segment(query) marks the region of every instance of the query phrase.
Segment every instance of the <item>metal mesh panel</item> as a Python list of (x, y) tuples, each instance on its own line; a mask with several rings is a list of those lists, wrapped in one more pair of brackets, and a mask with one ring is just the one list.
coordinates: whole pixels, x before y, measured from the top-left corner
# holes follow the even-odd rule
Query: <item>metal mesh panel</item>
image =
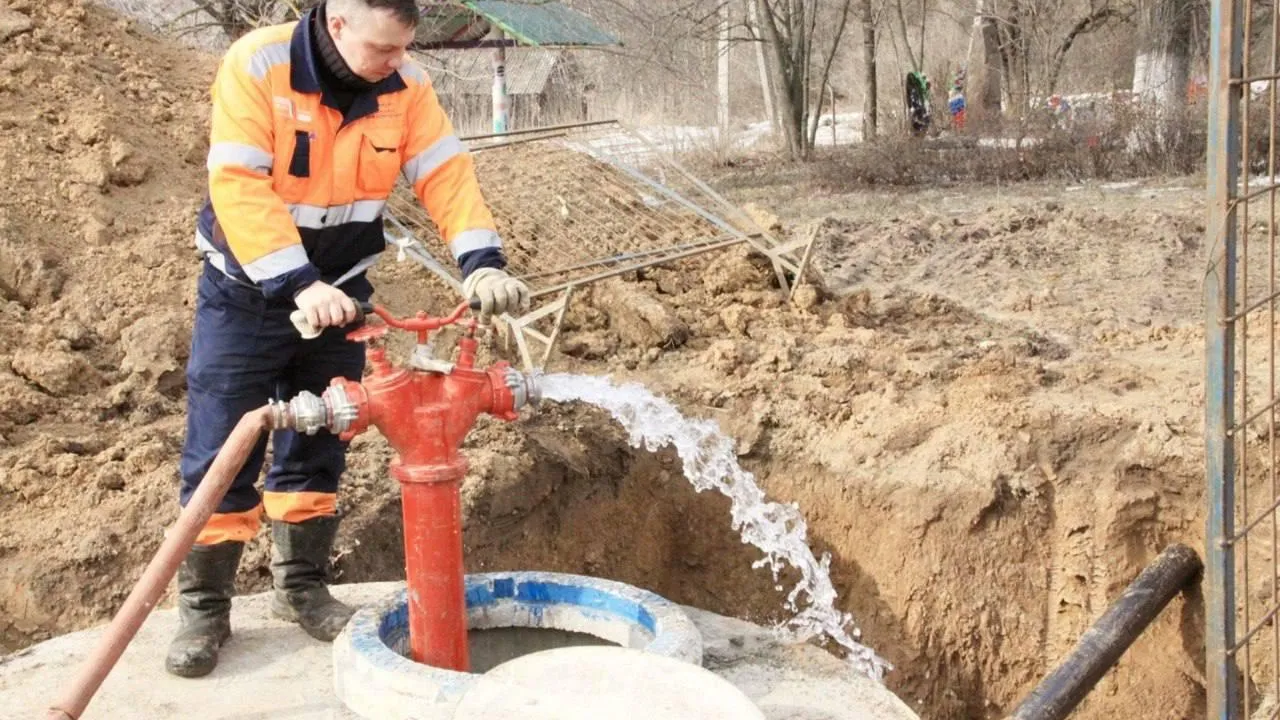
[[(510, 265), (509, 271), (525, 280), (538, 297), (645, 266), (662, 263), (750, 240), (764, 249), (777, 244), (749, 218), (631, 130), (610, 122), (469, 139), (484, 194), (493, 211)], [(446, 271), (456, 283), (457, 267), (431, 221), (407, 187), (400, 186), (388, 202), (393, 225), (413, 236), (434, 259), (436, 272)]]
[(1277, 434), (1277, 302), (1280, 298), (1277, 276), (1277, 181), (1276, 144), (1279, 17), (1271, 4), (1244, 0), (1218, 0), (1212, 4), (1211, 94), (1208, 163), (1209, 224), (1207, 234), (1209, 253), (1205, 284), (1206, 314), (1206, 467), (1208, 507), (1206, 582), (1208, 715), (1213, 718), (1275, 718), (1280, 711), (1280, 593), (1276, 552), (1280, 549), (1280, 481)]

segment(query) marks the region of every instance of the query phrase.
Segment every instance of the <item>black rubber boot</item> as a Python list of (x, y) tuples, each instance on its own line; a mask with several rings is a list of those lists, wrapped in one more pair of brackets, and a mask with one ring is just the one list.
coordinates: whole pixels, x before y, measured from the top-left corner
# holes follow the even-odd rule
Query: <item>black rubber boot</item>
[(313, 518), (299, 523), (273, 522), (272, 529), (273, 548), (272, 569), (275, 591), (272, 603), (272, 613), (281, 619), (297, 623), (312, 637), (325, 642), (332, 641), (341, 631), (354, 612), (351, 608), (333, 598), (326, 585), (329, 569), (329, 558), (339, 522), (336, 516)]
[(216, 667), (219, 649), (231, 635), (230, 619), (231, 599), (234, 594), (234, 580), (244, 546), (241, 542), (226, 542), (213, 545), (194, 546), (178, 569), (177, 578), (178, 597), (177, 604), (181, 628), (170, 644), (165, 663), (167, 671), (177, 676), (193, 678), (207, 675)]

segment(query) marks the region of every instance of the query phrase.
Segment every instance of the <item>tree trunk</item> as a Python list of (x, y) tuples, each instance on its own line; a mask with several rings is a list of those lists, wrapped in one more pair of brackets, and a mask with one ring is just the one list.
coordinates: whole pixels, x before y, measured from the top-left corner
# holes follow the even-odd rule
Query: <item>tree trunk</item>
[(1000, 36), (997, 19), (989, 13), (989, 3), (983, 3), (981, 26), (981, 32), (983, 47), (983, 73), (976, 105), (980, 119), (999, 118), (1001, 111), (1003, 68), (1002, 55), (1000, 49)]
[(863, 112), (863, 141), (869, 140), (876, 137), (878, 130), (877, 116), (878, 104), (877, 65), (876, 59), (877, 43), (873, 0), (862, 0), (863, 53), (865, 90)]
[(782, 37), (769, 0), (750, 0), (757, 4), (757, 10), (763, 35), (772, 76), (775, 102), (790, 157), (794, 160), (804, 159), (804, 126), (800, 124), (794, 84), (802, 80), (797, 68), (791, 66), (792, 58)]
[(1025, 118), (1030, 103), (1029, 50), (1027, 33), (1031, 31), (1024, 18), (1025, 12), (1020, 0), (1010, 0), (1007, 11), (997, 24), (997, 32), (1002, 69), (1002, 84), (1005, 95), (1009, 102), (1008, 107), (1016, 120)]
[(749, 21), (756, 46), (755, 51), (766, 116), (770, 124), (771, 131), (776, 136), (779, 130), (779, 122), (774, 100), (773, 88), (775, 84), (771, 80), (766, 58), (766, 46), (761, 33), (757, 3), (753, 0), (748, 0)]
[(923, 47), (921, 47), (921, 58), (917, 59), (916, 55), (912, 48), (910, 36), (903, 7), (904, 0), (896, 0), (896, 15), (898, 20), (900, 33), (910, 62), (912, 71), (921, 72), (923, 60)]
[(1191, 0), (1145, 0), (1139, 14), (1138, 42), (1134, 68), (1133, 87), (1134, 95), (1152, 107), (1156, 116), (1158, 138), (1162, 145), (1169, 146), (1177, 141), (1179, 116), (1184, 105), (1190, 69), (1191, 33), (1193, 4)]
[(717, 125), (721, 143), (726, 143), (728, 139), (730, 120), (730, 21), (729, 6), (727, 2), (722, 7), (720, 13), (720, 20), (717, 37)]

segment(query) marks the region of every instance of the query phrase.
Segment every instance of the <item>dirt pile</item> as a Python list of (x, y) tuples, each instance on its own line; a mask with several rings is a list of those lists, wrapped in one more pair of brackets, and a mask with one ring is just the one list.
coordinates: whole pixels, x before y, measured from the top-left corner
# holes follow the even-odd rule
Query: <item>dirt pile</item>
[(1195, 257), (1204, 228), (1202, 219), (1188, 212), (1169, 212), (1158, 203), (1100, 211), (1091, 205), (1053, 200), (1020, 203), (964, 202), (957, 199), (936, 206), (898, 207), (878, 218), (827, 217), (819, 220), (815, 260), (832, 288), (904, 286), (982, 303), (983, 312), (1004, 318), (1034, 313), (1041, 330), (1071, 336), (1082, 330), (1090, 340), (1096, 335), (1177, 324), (1184, 310), (1199, 306), (1199, 286), (1185, 282), (1190, 260)]
[(7, 400), (0, 409), (0, 603), (0, 648), (11, 648), (59, 630), (96, 621), (121, 600), (172, 514), (173, 462), (181, 437), (182, 368), (189, 340), (189, 299), (197, 266), (192, 245), (192, 219), (202, 195), (206, 92), (215, 60), (149, 37), (121, 19), (88, 3), (11, 0), (0, 11), (0, 175), (6, 179), (6, 198), (0, 202), (0, 385)]

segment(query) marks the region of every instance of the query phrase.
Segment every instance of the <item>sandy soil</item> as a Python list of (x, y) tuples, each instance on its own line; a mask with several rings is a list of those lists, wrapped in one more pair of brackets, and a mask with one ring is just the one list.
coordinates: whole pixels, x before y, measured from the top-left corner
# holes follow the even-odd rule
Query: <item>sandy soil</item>
[[(837, 589), (868, 643), (898, 666), (887, 682), (927, 718), (999, 717), (1042, 676), (1145, 563), (1170, 541), (1202, 546), (1200, 351), (1201, 198), (1193, 180), (1154, 180), (1127, 187), (1043, 185), (819, 195), (774, 176), (734, 183), (733, 199), (774, 213), (789, 237), (821, 222), (817, 261), (825, 289), (805, 287), (787, 304), (762, 261), (739, 250), (595, 286), (577, 297), (555, 368), (639, 380), (674, 398), (690, 414), (715, 418), (737, 439), (741, 459), (774, 498), (797, 502), (809, 520), (815, 548), (831, 552)], [(194, 215), (202, 196), (206, 99), (214, 59), (152, 39), (100, 10), (75, 2), (0, 1), (0, 38), (29, 19), (33, 26), (0, 40), (0, 175), (9, 180), (0, 211), (0, 524), (0, 652), (103, 621), (123, 599), (176, 513), (176, 465), (183, 432), (183, 379), (197, 260), (190, 244)], [(778, 619), (783, 597), (730, 529), (724, 499), (692, 492), (670, 453), (633, 450), (613, 423), (591, 407), (548, 407), (517, 424), (482, 421), (466, 443), (473, 467), (463, 490), (468, 564), (472, 569), (535, 568), (598, 574), (647, 587), (680, 602), (756, 621)], [(1090, 697), (1078, 717), (1188, 717), (1202, 712), (1201, 599), (1177, 600)], [(340, 508), (347, 515), (336, 564), (342, 581), (393, 580), (402, 574), (397, 491), (384, 472), (390, 451), (375, 434), (357, 439)], [(376, 270), (380, 301), (401, 312), (451, 307), (450, 296), (422, 271), (390, 259)], [(267, 588), (267, 547), (259, 537), (241, 569), (242, 591)]]

